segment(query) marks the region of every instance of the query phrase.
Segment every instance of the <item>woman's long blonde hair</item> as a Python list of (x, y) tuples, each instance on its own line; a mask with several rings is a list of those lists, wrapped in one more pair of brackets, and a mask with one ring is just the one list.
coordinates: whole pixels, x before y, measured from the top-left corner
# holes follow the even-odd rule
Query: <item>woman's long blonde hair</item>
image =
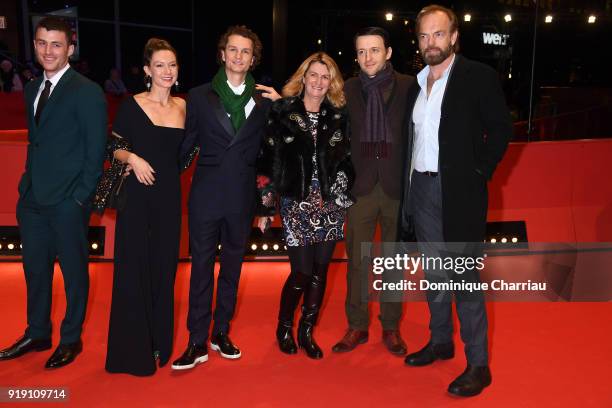
[(335, 107), (340, 108), (346, 104), (346, 101), (343, 89), (344, 83), (342, 76), (338, 67), (334, 60), (327, 54), (323, 52), (318, 52), (311, 55), (305, 60), (291, 77), (282, 90), (283, 97), (296, 96), (301, 95), (304, 89), (304, 85), (303, 80), (307, 71), (313, 63), (317, 62), (323, 64), (328, 68), (330, 75), (330, 84), (325, 98)]

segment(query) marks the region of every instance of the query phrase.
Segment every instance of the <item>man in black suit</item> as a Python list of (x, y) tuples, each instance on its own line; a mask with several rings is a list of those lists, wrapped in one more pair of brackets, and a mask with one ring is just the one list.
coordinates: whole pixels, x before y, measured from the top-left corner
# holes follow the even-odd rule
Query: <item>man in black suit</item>
[[(262, 45), (257, 35), (245, 26), (232, 26), (221, 38), (218, 44), (218, 61), (221, 66), (212, 82), (192, 89), (188, 96), (185, 140), (181, 153), (185, 155), (196, 146), (201, 147), (192, 183), (189, 201), (189, 224), (192, 261), (188, 319), (187, 323), (190, 334), (188, 347), (181, 357), (173, 362), (172, 368), (179, 370), (188, 369), (208, 360), (207, 342), (211, 320), (214, 320), (211, 342), (211, 348), (225, 358), (234, 359), (241, 357), (241, 351), (233, 344), (228, 335), (235, 307), (241, 268), (256, 204), (256, 179), (255, 164), (267, 119), (270, 102), (255, 93), (256, 85), (249, 71), (261, 61)], [(215, 258), (218, 245), (220, 245), (220, 267), (214, 316), (212, 310)], [(256, 86), (270, 92), (271, 88)]]
[(46, 368), (56, 368), (71, 363), (82, 349), (81, 334), (87, 304), (89, 283), (88, 268), (88, 245), (87, 234), (91, 201), (102, 169), (107, 128), (106, 102), (100, 87), (71, 68), (68, 61), (74, 51), (70, 26), (58, 17), (46, 17), (38, 23), (35, 33), (34, 47), (39, 62), (44, 68), (44, 76), (27, 84), (25, 91), (29, 141), (25, 170), (18, 187), (20, 196), (17, 206), (17, 216), (23, 248), (22, 253), (27, 289), (27, 328), (23, 337), (10, 347), (0, 352), (0, 360), (16, 358), (30, 351), (41, 351), (51, 348), (51, 325), (50, 316), (54, 262), (57, 255), (62, 270), (67, 301), (66, 313), (60, 329), (60, 344), (46, 364)]
[[(417, 84), (412, 91), (409, 113), (410, 138), (405, 171), (405, 182), (401, 212), (401, 235), (406, 236), (413, 226), (420, 251), (429, 257), (440, 257), (456, 246), (462, 248), (461, 255), (478, 256), (485, 236), (487, 205), (487, 183), (504, 153), (512, 133), (512, 124), (496, 72), (486, 65), (472, 61), (457, 54), (458, 24), (456, 14), (444, 7), (433, 5), (423, 9), (417, 16), (417, 34), (420, 51), (427, 65), (417, 76)], [(448, 390), (452, 394), (462, 396), (476, 395), (492, 382), (488, 363), (486, 310), (481, 292), (454, 291), (468, 366), (465, 371), (450, 384)], [(451, 315), (452, 293), (448, 291), (428, 291), (427, 298), (431, 316), (430, 321), (431, 339), (423, 349), (406, 357), (405, 363), (412, 366), (423, 366), (440, 359), (448, 359), (454, 356)], [(438, 282), (478, 281), (478, 269), (473, 269), (460, 274), (454, 271), (425, 270), (425, 279)]]

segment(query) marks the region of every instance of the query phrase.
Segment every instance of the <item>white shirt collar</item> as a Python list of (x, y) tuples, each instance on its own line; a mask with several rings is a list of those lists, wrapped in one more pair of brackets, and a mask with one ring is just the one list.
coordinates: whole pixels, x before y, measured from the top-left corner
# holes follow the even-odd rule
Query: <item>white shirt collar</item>
[(234, 86), (229, 82), (231, 81), (227, 80), (227, 83), (230, 88), (236, 95), (240, 95), (244, 92), (246, 85), (246, 83), (244, 82), (238, 86)]
[(67, 63), (64, 68), (63, 68), (56, 73), (52, 78), (48, 78), (45, 71), (43, 74), (43, 81), (42, 83), (43, 87), (46, 81), (47, 80), (51, 81), (52, 85), (52, 89), (53, 88), (57, 85), (61, 78), (64, 74), (70, 67), (70, 63)]
[[(429, 64), (420, 71), (417, 75), (417, 79), (419, 86), (423, 89), (427, 89), (427, 78), (429, 74), (430, 70)], [(456, 54), (453, 53), (452, 59), (448, 67), (444, 71), (440, 79), (445, 80), (448, 78), (451, 69), (453, 65), (455, 60)]]

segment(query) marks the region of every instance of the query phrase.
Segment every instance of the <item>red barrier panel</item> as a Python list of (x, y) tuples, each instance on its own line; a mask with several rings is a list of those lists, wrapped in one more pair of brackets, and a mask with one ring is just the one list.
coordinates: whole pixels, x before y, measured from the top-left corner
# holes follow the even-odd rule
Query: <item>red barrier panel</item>
[[(554, 142), (512, 143), (489, 185), (489, 221), (526, 221), (529, 242), (612, 242), (612, 184), (607, 179), (609, 172), (608, 165), (612, 157), (612, 139), (598, 139)], [(22, 173), (26, 154), (26, 131), (0, 131), (0, 173), (2, 178), (0, 201), (0, 224), (5, 226), (16, 225), (15, 206), (17, 199), (17, 184)], [(183, 203), (182, 234), (180, 255), (185, 258), (188, 253), (187, 226), (187, 199), (194, 166), (181, 177)], [(106, 242), (104, 258), (112, 258), (113, 254), (115, 217), (113, 211), (109, 211), (102, 217), (93, 215), (91, 225), (106, 227)]]
[(15, 92), (11, 93), (4, 93), (0, 94), (0, 130), (23, 129), (27, 128), (26, 114), (24, 97), (22, 92)]
[(612, 156), (612, 139), (597, 139), (556, 142), (512, 143), (489, 185), (490, 196), (489, 209), (489, 221), (526, 220), (528, 239), (533, 242), (612, 242), (612, 184), (607, 179), (609, 172), (608, 166)]

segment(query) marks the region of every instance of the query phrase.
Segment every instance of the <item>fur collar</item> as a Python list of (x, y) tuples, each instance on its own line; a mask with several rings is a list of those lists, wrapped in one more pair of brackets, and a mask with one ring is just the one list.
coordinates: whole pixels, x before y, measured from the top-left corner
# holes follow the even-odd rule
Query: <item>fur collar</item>
[[(298, 96), (283, 98), (275, 102), (272, 107), (273, 120), (280, 124), (285, 130), (282, 135), (285, 143), (290, 143), (292, 138), (299, 137), (311, 141), (312, 137), (309, 130), (310, 122), (302, 99)], [(335, 107), (325, 100), (321, 105), (319, 112), (318, 125), (318, 138), (324, 143), (332, 136), (335, 131), (342, 128), (346, 120), (346, 116), (343, 111)]]

